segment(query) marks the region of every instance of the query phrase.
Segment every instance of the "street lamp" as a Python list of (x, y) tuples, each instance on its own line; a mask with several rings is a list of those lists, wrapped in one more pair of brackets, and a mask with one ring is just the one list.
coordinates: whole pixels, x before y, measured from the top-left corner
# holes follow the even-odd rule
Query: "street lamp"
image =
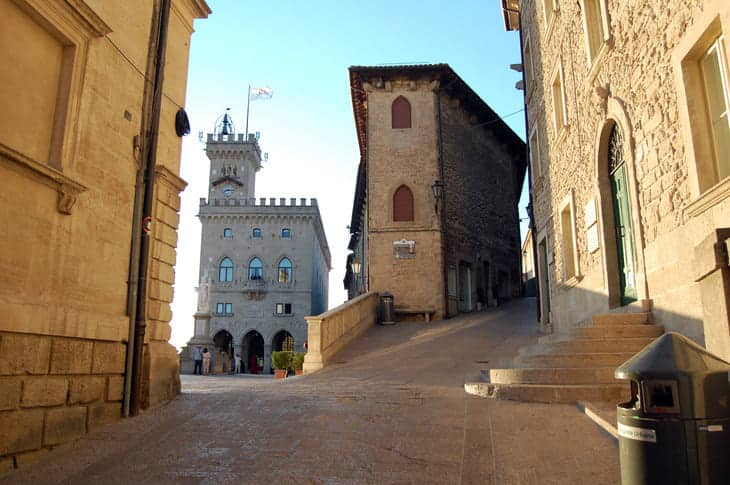
[(444, 185), (442, 181), (436, 180), (433, 184), (431, 188), (434, 196), (435, 206), (435, 211), (438, 212), (438, 202), (442, 199), (443, 195), (443, 189)]
[(357, 276), (361, 273), (362, 265), (362, 264), (356, 257), (352, 259), (351, 266), (351, 267), (353, 274)]

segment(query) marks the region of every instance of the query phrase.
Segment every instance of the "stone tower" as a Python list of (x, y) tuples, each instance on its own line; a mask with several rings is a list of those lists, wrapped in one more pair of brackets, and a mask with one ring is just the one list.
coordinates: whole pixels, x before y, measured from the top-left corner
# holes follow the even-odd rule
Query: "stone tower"
[(330, 268), (330, 255), (316, 200), (276, 198), (255, 199), (255, 177), (261, 166), (262, 158), (257, 136), (237, 134), (231, 116), (226, 112), (217, 120), (213, 133), (207, 135), (206, 154), (210, 161), (208, 198), (200, 200), (201, 244), (198, 296), (194, 335), (182, 355), (182, 372), (191, 372), (194, 364), (190, 360), (192, 347), (199, 345), (213, 349), (214, 372), (231, 371), (232, 355), (240, 354), (245, 372), (270, 372), (270, 352), (278, 350), (304, 350), (308, 332), (304, 316), (321, 313), (327, 309), (328, 275)]

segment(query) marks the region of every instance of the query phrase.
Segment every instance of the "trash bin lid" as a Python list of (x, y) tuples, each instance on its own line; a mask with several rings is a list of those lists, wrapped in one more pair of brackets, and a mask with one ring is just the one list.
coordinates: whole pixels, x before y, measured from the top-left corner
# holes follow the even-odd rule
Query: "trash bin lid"
[(681, 334), (670, 332), (658, 338), (615, 370), (616, 379), (628, 379), (641, 384), (642, 400), (647, 407), (645, 412), (655, 412), (650, 409), (655, 398), (651, 389), (673, 389), (672, 394), (677, 393), (670, 404), (663, 404), (674, 408), (674, 412), (678, 412), (681, 419), (709, 419), (730, 417), (730, 381), (730, 364), (710, 353), (693, 341)]
[(729, 363), (712, 354), (689, 338), (674, 332), (669, 332), (659, 337), (615, 370), (615, 378), (639, 381), (649, 379), (678, 379), (683, 378), (693, 380), (702, 379), (706, 375), (720, 372), (727, 373), (730, 369)]

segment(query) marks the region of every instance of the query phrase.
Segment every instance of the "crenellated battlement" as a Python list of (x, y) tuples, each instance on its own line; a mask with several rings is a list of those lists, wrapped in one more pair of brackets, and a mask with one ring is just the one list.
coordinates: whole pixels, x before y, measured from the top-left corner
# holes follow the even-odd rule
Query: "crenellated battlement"
[(207, 133), (207, 143), (250, 143), (258, 145), (255, 134), (249, 132), (247, 139), (243, 139), (246, 137), (243, 133), (233, 134), (221, 134)]
[(285, 197), (277, 198), (273, 197), (269, 198), (258, 198), (252, 197), (250, 198), (216, 198), (209, 200), (205, 198), (200, 198), (200, 207), (256, 207), (260, 208), (265, 207), (280, 208), (284, 207), (295, 208), (305, 208), (318, 207), (317, 198), (289, 198), (289, 203)]

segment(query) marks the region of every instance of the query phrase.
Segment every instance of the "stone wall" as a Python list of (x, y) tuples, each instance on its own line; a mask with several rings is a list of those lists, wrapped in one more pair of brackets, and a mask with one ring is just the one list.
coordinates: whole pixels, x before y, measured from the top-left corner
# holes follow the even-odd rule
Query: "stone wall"
[[(4, 39), (0, 44), (3, 124), (16, 127), (0, 133), (0, 204), (7, 234), (0, 241), (0, 304), (3, 308), (0, 328), (0, 472), (27, 462), (43, 450), (76, 437), (107, 421), (121, 419), (126, 350), (130, 324), (127, 306), (136, 169), (142, 158), (134, 139), (140, 132), (153, 2), (93, 2), (93, 8), (82, 2), (44, 2), (22, 0), (0, 4), (0, 30), (14, 39), (28, 39), (22, 64), (12, 56), (20, 52)], [(148, 322), (144, 353), (142, 405), (152, 405), (179, 393), (178, 361), (169, 340), (180, 190), (186, 185), (178, 178), (181, 140), (175, 133), (174, 120), (177, 109), (185, 104), (187, 61), (193, 18), (205, 17), (209, 11), (203, 0), (173, 0), (170, 18), (166, 70), (158, 146), (148, 290)], [(65, 49), (68, 60), (57, 71), (47, 70), (57, 49)], [(20, 99), (44, 100), (37, 112)], [(26, 122), (42, 112), (38, 130)]]
[[(524, 157), (524, 148), (518, 152), (510, 153), (506, 145), (502, 143), (488, 125), (483, 125), (462, 107), (459, 100), (441, 93), (440, 106), (442, 133), (444, 176), (444, 216), (448, 265), (458, 266), (460, 262), (468, 264), (471, 268), (471, 301), (485, 305), (494, 302), (499, 298), (511, 298), (520, 294), (520, 241), (518, 207), (518, 194), (520, 189), (515, 182), (518, 164)], [(508, 274), (508, 288), (502, 288), (502, 295), (498, 295), (498, 271)], [(484, 263), (488, 264), (488, 275)]]
[[(612, 280), (616, 279), (614, 236), (611, 232), (612, 202), (606, 178), (606, 128), (616, 123), (623, 135), (633, 227), (638, 296), (637, 309), (653, 308), (656, 319), (670, 330), (677, 330), (730, 356), (727, 335), (719, 342), (705, 342), (706, 329), (699, 290), (692, 275), (693, 249), (715, 229), (724, 226), (730, 218), (727, 190), (710, 198), (697, 186), (698, 165), (693, 153), (689, 114), (696, 107), (688, 96), (681, 63), (713, 24), (719, 25), (726, 36), (730, 29), (730, 6), (721, 0), (656, 2), (647, 0), (631, 3), (612, 0), (605, 1), (610, 37), (592, 59), (588, 59), (583, 20), (583, 2), (559, 2), (551, 24), (546, 24), (543, 1), (527, 0), (521, 6), (523, 40), (529, 39), (535, 81), (525, 89), (529, 115), (528, 133), (538, 130), (543, 173), (533, 173), (533, 195), (537, 233), (556, 234), (548, 239), (553, 262), (549, 269), (552, 287), (553, 318), (558, 328), (571, 326), (589, 318), (591, 313), (606, 311), (617, 307)], [(564, 263), (559, 211), (564, 200), (572, 195), (574, 201), (580, 278), (567, 282), (563, 276)], [(554, 74), (562, 69), (568, 124), (560, 133), (554, 129), (551, 84)], [(596, 251), (589, 251), (583, 208), (594, 200), (598, 209), (599, 245)]]
[[(431, 187), (435, 180), (439, 180), (435, 96), (430, 79), (404, 80), (388, 81), (383, 89), (370, 88), (368, 95), (368, 117), (367, 234), (369, 290), (379, 292), (387, 291), (393, 294), (396, 305), (413, 308), (436, 308), (436, 319), (445, 316), (440, 218), (434, 209), (435, 205)], [(413, 193), (414, 221), (393, 221), (393, 195), (400, 185), (407, 185)], [(401, 94), (411, 103), (412, 128), (393, 129), (391, 122), (391, 104)], [(415, 241), (413, 259), (397, 259), (394, 254), (393, 242), (402, 240)]]
[(2, 432), (0, 443), (0, 472), (12, 468), (14, 463), (21, 464), (35, 458), (41, 448), (48, 448), (76, 438), (101, 425), (120, 418), (126, 345), (122, 343), (96, 341), (87, 339), (58, 337), (6, 332), (0, 332), (0, 428)]
[(377, 322), (378, 294), (374, 292), (364, 294), (320, 315), (306, 317), (308, 325), (308, 340), (309, 344), (303, 367), (304, 373), (310, 373), (325, 367), (337, 353)]

